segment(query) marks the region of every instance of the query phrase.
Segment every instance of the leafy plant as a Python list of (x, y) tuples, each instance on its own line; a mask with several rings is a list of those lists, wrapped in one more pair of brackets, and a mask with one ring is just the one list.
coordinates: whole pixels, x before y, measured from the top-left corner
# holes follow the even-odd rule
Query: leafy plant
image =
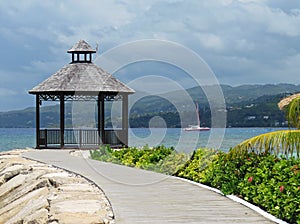
[(257, 155), (255, 159), (259, 161), (256, 165), (250, 164), (246, 167), (248, 171), (240, 182), (237, 187), (239, 193), (247, 200), (261, 207), (277, 217), (292, 223), (300, 222), (300, 195), (299, 197), (300, 189), (300, 175), (299, 171), (300, 165), (300, 161), (293, 158), (278, 158), (273, 155), (265, 154), (267, 155)]
[(206, 169), (216, 155), (217, 152), (213, 150), (202, 148), (195, 151), (194, 151), (190, 159), (185, 164), (181, 169), (179, 169), (175, 175), (198, 182), (202, 181), (202, 171)]
[(299, 131), (300, 125), (300, 97), (296, 97), (291, 100), (291, 102), (288, 101), (286, 112), (288, 121), (290, 126), (294, 126), (298, 130), (285, 130), (274, 132), (268, 133), (251, 138), (239, 144), (233, 148), (230, 152), (231, 156), (238, 156), (241, 152), (242, 154), (246, 151), (255, 151), (260, 152), (264, 151), (268, 153), (273, 153), (277, 155), (283, 154), (287, 156), (295, 156), (300, 157), (300, 129)]
[(290, 127), (291, 126), (297, 128), (299, 131), (300, 127), (300, 98), (299, 96), (295, 98), (288, 104), (286, 111), (287, 115), (287, 119)]
[(165, 173), (163, 174), (173, 175), (184, 166), (185, 162), (189, 159), (189, 155), (182, 153), (173, 152), (162, 160), (157, 164), (157, 168), (155, 170), (156, 172)]
[(225, 194), (235, 194), (258, 206), (277, 217), (292, 223), (300, 223), (300, 158), (290, 157), (279, 157), (269, 152), (251, 152), (245, 151), (234, 156), (229, 156), (230, 153), (220, 152), (213, 154), (206, 166), (202, 166), (205, 160), (205, 155), (211, 154), (207, 150), (198, 149), (184, 167), (177, 172), (177, 175), (183, 177), (220, 189)]
[(264, 134), (248, 139), (234, 147), (230, 152), (230, 156), (236, 156), (241, 155), (247, 151), (255, 151), (256, 153), (260, 153), (264, 152), (271, 153), (278, 155), (282, 154), (288, 156), (295, 156), (300, 157), (300, 130), (281, 130)]
[(174, 174), (188, 159), (188, 155), (181, 153), (176, 152), (173, 147), (168, 148), (163, 145), (151, 148), (147, 144), (141, 148), (133, 147), (116, 150), (111, 149), (110, 146), (102, 147), (98, 150), (91, 151), (91, 158), (94, 159), (107, 162), (111, 162), (128, 166), (160, 172), (167, 174)]
[(99, 150), (96, 150), (90, 151), (91, 158), (99, 158), (99, 160), (106, 161), (107, 161), (111, 158), (112, 154), (112, 150), (109, 145), (105, 146), (101, 146)]

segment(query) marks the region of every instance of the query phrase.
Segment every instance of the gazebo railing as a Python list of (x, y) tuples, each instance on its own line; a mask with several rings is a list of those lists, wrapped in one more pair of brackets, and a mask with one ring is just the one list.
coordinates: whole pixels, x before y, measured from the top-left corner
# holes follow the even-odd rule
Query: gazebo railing
[[(69, 147), (75, 147), (86, 148), (93, 147), (105, 144), (109, 144), (113, 147), (119, 146), (126, 145), (121, 139), (126, 139), (125, 133), (126, 134), (125, 130), (104, 130), (104, 142), (102, 142), (101, 133), (96, 129), (64, 129), (64, 146)], [(39, 146), (42, 148), (55, 148), (60, 147), (61, 143), (61, 131), (58, 129), (40, 129), (39, 140)]]

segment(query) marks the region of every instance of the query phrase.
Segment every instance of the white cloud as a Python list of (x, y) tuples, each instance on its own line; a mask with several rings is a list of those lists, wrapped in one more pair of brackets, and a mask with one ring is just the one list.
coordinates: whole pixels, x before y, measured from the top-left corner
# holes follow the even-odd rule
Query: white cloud
[(36, 60), (38, 61), (33, 61), (29, 63), (31, 64), (22, 67), (25, 72), (30, 73), (28, 72), (32, 73), (45, 75), (49, 75), (54, 73), (65, 64), (61, 63), (60, 63), (56, 61), (44, 61)]
[(278, 10), (272, 10), (272, 17), (271, 17), (269, 22), (268, 31), (275, 33), (276, 33), (293, 37), (298, 36), (300, 35), (300, 25), (299, 27), (300, 21), (300, 14), (295, 14), (289, 15), (282, 11), (277, 9)]
[(199, 34), (199, 38), (203, 46), (205, 46), (207, 48), (215, 50), (222, 50), (224, 46), (223, 47), (223, 42), (221, 38), (214, 34), (208, 33), (206, 34)]
[(255, 49), (255, 44), (251, 42), (246, 39), (242, 38), (243, 39), (238, 39), (236, 42), (236, 49), (240, 51), (251, 51)]
[(17, 95), (17, 92), (10, 89), (2, 88), (0, 86), (0, 95), (1, 97), (6, 96), (10, 96)]
[(265, 27), (266, 31), (275, 34), (290, 36), (292, 37), (300, 35), (300, 25), (299, 27), (300, 19), (300, 15), (299, 10), (294, 9), (292, 13), (286, 12), (279, 8), (273, 8), (267, 5), (257, 4), (247, 4), (242, 7), (248, 12), (251, 19), (256, 23), (262, 27)]
[(238, 0), (239, 2), (246, 3), (264, 3), (267, 1), (265, 0)]

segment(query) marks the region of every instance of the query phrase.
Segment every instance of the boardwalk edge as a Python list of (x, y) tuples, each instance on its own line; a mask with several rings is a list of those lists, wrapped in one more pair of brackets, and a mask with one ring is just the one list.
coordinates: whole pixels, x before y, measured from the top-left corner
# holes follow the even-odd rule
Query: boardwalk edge
[(213, 188), (209, 186), (199, 183), (186, 179), (178, 177), (172, 176), (172, 177), (192, 184), (209, 190), (219, 194), (228, 198), (247, 207), (263, 216), (271, 221), (272, 221), (279, 224), (290, 224), (272, 215), (258, 207), (234, 195), (226, 195), (222, 193), (219, 189)]

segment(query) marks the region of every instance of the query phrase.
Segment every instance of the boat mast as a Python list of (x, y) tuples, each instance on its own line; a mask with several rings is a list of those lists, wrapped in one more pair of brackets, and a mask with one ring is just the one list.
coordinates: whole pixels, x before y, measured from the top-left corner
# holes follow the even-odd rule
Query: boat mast
[(198, 105), (198, 102), (196, 102), (196, 109), (197, 117), (198, 127), (200, 127), (200, 117)]

